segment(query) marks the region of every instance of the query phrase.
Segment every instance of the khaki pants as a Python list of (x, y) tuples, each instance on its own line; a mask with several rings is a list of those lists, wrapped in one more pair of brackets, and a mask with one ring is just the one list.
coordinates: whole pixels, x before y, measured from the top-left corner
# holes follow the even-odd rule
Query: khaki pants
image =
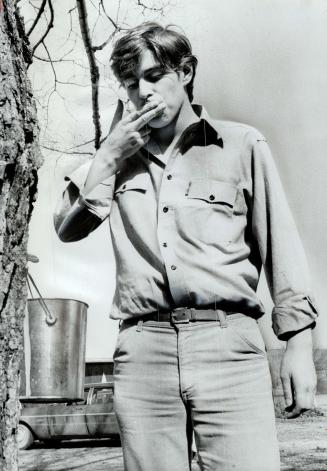
[(263, 340), (255, 320), (242, 314), (227, 315), (227, 325), (223, 326), (218, 322), (198, 322), (174, 325), (149, 321), (137, 325), (122, 323), (114, 356), (115, 368), (115, 408), (121, 434), (125, 471), (189, 471), (193, 429), (201, 468), (204, 471), (276, 471), (280, 469), (269, 369)]

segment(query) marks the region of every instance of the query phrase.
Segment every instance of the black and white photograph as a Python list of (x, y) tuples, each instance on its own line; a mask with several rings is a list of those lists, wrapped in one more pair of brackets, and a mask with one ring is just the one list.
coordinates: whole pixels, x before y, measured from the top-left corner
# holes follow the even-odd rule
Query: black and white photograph
[(0, 470), (9, 471), (322, 471), (327, 469), (327, 216), (327, 158), (327, 0), (36, 0), (0, 0)]

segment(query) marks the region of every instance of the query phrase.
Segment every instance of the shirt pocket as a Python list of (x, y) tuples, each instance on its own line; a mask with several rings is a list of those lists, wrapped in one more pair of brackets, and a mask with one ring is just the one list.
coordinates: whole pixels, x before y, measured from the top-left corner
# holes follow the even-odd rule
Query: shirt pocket
[(226, 182), (210, 180), (201, 179), (197, 179), (190, 182), (190, 185), (188, 190), (187, 195), (189, 199), (195, 199), (204, 201), (211, 205), (215, 205), (223, 206), (219, 209), (221, 209), (225, 206), (228, 211), (228, 208), (233, 209), (236, 199), (237, 187), (230, 183)]
[(150, 182), (150, 175), (146, 173), (139, 173), (130, 177), (125, 177), (121, 179), (115, 187), (114, 198), (118, 206), (121, 217), (126, 218), (131, 224), (135, 225), (136, 207), (140, 210), (144, 209), (145, 203), (149, 188)]
[(190, 182), (189, 187), (186, 193), (186, 217), (185, 222), (189, 227), (189, 232), (195, 237), (206, 243), (220, 246), (229, 244), (235, 240), (237, 236), (237, 222), (234, 216), (234, 211), (237, 198), (238, 190), (237, 186), (228, 182), (205, 179), (195, 179)]
[(131, 192), (146, 193), (149, 187), (150, 177), (148, 173), (139, 173), (131, 177), (126, 178), (118, 183), (115, 189), (114, 194), (116, 198), (122, 195), (127, 195)]

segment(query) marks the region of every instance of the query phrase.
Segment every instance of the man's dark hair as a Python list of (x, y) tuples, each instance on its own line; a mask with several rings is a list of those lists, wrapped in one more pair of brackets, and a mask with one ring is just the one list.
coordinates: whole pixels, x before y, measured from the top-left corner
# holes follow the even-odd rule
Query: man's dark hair
[(145, 48), (150, 50), (159, 63), (164, 69), (178, 71), (182, 70), (185, 65), (189, 65), (193, 71), (193, 76), (191, 82), (185, 87), (191, 103), (193, 99), (193, 84), (198, 60), (192, 53), (192, 47), (185, 35), (173, 29), (171, 25), (164, 27), (157, 23), (153, 22), (145, 22), (138, 26), (131, 29), (116, 41), (110, 58), (112, 70), (119, 81), (130, 78), (138, 65), (141, 53)]

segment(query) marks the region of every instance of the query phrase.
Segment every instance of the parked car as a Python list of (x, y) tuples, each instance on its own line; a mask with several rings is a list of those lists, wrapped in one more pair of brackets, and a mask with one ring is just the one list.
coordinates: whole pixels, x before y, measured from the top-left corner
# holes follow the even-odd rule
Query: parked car
[(81, 402), (65, 403), (38, 404), (26, 403), (22, 404), (21, 414), (18, 431), (18, 443), (19, 449), (27, 449), (33, 444), (34, 440), (49, 441), (58, 441), (64, 439), (106, 438), (110, 437), (119, 438), (118, 426), (113, 409), (113, 382), (108, 383), (94, 383), (85, 385), (85, 400)]

